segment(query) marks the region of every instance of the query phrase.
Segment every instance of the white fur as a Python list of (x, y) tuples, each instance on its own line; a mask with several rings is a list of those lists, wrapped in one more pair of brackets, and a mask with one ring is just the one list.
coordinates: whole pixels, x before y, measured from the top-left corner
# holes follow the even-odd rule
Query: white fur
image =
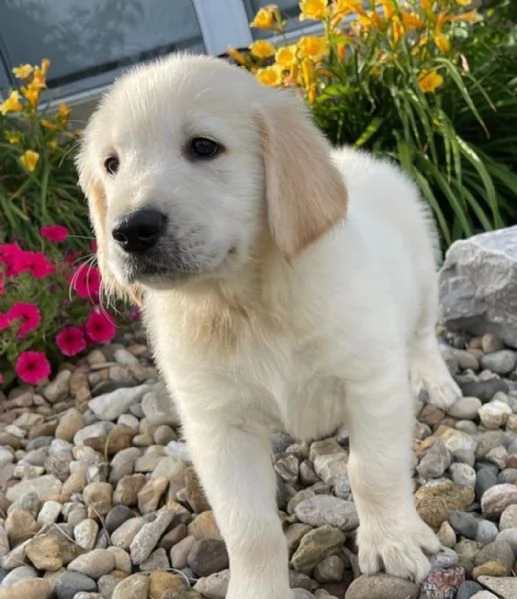
[[(281, 132), (285, 119), (269, 129), (269, 135), (294, 136), (309, 126), (302, 108), (284, 94), (259, 86), (248, 73), (207, 58), (174, 57), (137, 70), (117, 84), (89, 125), (78, 161), (82, 185), (90, 199), (94, 226), (101, 244), (99, 256), (105, 277), (115, 274), (115, 285), (139, 284), (144, 291), (145, 318), (156, 358), (180, 413), (193, 461), (205, 488), (230, 554), (231, 579), (228, 599), (285, 599), (289, 596), (287, 550), (275, 503), (275, 481), (270, 454), (270, 430), (282, 428), (298, 439), (318, 438), (345, 424), (350, 432), (351, 450), (348, 468), (359, 519), (359, 565), (366, 574), (384, 568), (391, 574), (423, 580), (430, 567), (422, 550), (435, 553), (440, 546), (432, 531), (420, 520), (414, 505), (410, 467), (413, 417), (411, 385), (427, 388), (432, 402), (445, 408), (460, 395), (442, 360), (434, 334), (437, 311), (434, 232), (414, 185), (394, 166), (348, 148), (330, 152), (316, 129), (307, 129), (304, 148), (291, 143), (290, 170), (280, 172), (286, 197), (297, 178), (305, 181), (311, 166), (342, 175), (349, 197), (348, 216), (296, 251), (296, 228), (304, 215), (293, 214), (289, 240), (282, 246), (282, 228), (272, 223), (271, 186), (264, 184), (268, 174), (267, 148), (256, 119), (273, 119), (277, 106), (289, 101), (288, 131)], [(174, 233), (200, 264), (199, 272), (185, 279), (146, 277), (130, 281), (125, 261), (108, 234), (114, 218), (129, 209), (156, 202), (174, 224)], [(181, 155), (187, 131), (206, 132), (224, 141), (228, 153), (208, 164), (191, 164)], [(116, 178), (102, 172), (102, 160), (115, 149), (122, 162)], [(328, 155), (320, 166), (315, 157), (320, 149)]]

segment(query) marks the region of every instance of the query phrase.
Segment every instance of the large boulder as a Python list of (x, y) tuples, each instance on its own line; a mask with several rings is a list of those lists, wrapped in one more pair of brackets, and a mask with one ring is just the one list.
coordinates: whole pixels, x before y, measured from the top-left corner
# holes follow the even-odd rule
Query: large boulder
[(455, 242), (449, 249), (439, 275), (439, 285), (440, 305), (442, 322), (449, 328), (479, 335), (490, 332), (495, 334), (511, 347), (517, 348), (517, 225), (495, 231), (477, 235), (465, 240)]

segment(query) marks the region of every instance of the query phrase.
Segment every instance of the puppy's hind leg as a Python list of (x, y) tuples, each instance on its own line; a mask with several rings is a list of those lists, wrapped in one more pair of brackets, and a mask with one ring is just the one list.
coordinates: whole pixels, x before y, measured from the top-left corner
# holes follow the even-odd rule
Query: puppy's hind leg
[(427, 297), (421, 313), (419, 324), (410, 345), (410, 369), (412, 390), (417, 397), (423, 388), (428, 392), (430, 403), (445, 410), (462, 396), (461, 391), (451, 375), (442, 356), (436, 335), (435, 327), (437, 322), (438, 304), (435, 285)]

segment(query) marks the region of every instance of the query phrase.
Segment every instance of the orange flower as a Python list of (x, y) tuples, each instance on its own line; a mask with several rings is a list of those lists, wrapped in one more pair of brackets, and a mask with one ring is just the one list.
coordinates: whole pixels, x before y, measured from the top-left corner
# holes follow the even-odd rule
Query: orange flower
[(425, 71), (420, 74), (418, 78), (418, 83), (420, 88), (422, 92), (427, 93), (432, 93), (436, 89), (443, 84), (444, 80), (440, 74), (433, 70), (429, 71)]

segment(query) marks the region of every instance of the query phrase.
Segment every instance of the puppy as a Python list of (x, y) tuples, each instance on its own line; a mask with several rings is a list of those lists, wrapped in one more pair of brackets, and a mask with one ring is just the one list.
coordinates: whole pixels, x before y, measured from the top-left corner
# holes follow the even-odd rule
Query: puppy
[(345, 423), (350, 435), (349, 475), (360, 522), (358, 540), (360, 569), (368, 575), (383, 568), (392, 575), (422, 580), (430, 569), (425, 553), (437, 552), (440, 542), (417, 514), (412, 494), (411, 459), (413, 392), (424, 386), (434, 404), (446, 408), (461, 394), (441, 358), (434, 330), (438, 312), (435, 267), (436, 235), (414, 185), (394, 166), (348, 148), (333, 151), (292, 94), (263, 87), (249, 73), (210, 57), (174, 56), (135, 68), (114, 85), (88, 123), (77, 161), (81, 186), (88, 198), (103, 278), (112, 289), (141, 297), (153, 352), (179, 412), (191, 455), (228, 548), (231, 572), (228, 599), (285, 599), (290, 597), (286, 543), (277, 513), (270, 443), (270, 431), (281, 428), (300, 440), (322, 437)]

